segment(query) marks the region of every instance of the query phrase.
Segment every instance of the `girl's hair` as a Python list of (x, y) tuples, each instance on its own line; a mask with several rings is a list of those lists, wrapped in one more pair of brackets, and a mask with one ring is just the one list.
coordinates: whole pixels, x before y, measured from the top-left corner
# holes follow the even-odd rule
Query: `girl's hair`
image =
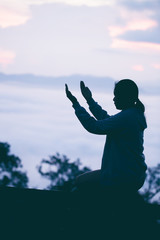
[(145, 107), (143, 103), (139, 100), (138, 96), (139, 92), (138, 87), (134, 81), (129, 79), (123, 79), (119, 81), (115, 84), (114, 93), (115, 93), (120, 96), (125, 98), (127, 100), (135, 104), (134, 105), (134, 106), (143, 112), (145, 112)]
[(139, 100), (139, 97), (136, 103), (135, 102), (135, 107), (139, 109), (143, 112), (145, 112), (145, 107), (143, 103)]

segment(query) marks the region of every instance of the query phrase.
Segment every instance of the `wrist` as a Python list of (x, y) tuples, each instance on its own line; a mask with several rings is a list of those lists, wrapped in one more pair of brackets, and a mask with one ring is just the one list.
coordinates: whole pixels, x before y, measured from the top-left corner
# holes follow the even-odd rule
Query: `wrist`
[(74, 104), (78, 103), (77, 99), (76, 98), (72, 100), (72, 104)]
[(74, 108), (80, 106), (79, 102), (77, 101), (76, 101), (72, 102), (73, 109)]
[(87, 103), (89, 104), (93, 102), (94, 101), (92, 97), (90, 97), (86, 99)]

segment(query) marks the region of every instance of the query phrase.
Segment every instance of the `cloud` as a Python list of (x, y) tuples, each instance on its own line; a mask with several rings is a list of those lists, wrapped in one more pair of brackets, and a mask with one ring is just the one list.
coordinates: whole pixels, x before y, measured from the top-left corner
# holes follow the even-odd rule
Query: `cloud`
[(160, 63), (156, 63), (152, 64), (152, 67), (156, 69), (160, 69)]
[(13, 51), (5, 50), (0, 49), (0, 65), (1, 65), (3, 69), (7, 67), (9, 64), (13, 63), (13, 61), (16, 55), (15, 54)]
[(154, 9), (158, 7), (159, 7), (159, 0), (134, 0), (130, 1), (126, 0), (123, 0), (122, 3), (124, 5), (129, 9), (133, 10), (137, 10), (150, 9), (148, 10)]
[(30, 11), (31, 6), (36, 5), (41, 5), (55, 3), (59, 4), (64, 4), (76, 6), (83, 6), (94, 7), (106, 5), (104, 6), (110, 6), (114, 5), (115, 1), (113, 0), (112, 1), (108, 0), (60, 0), (62, 1), (56, 0), (15, 0), (11, 1), (1, 0), (0, 7), (0, 27), (2, 28), (6, 28), (12, 26), (18, 26), (24, 24), (32, 17)]
[[(130, 68), (137, 62), (145, 65), (145, 70), (141, 78), (146, 79), (147, 71), (149, 71), (146, 67), (151, 65), (151, 63), (156, 62), (155, 55), (159, 55), (159, 45), (152, 45), (156, 35), (158, 27), (156, 27), (157, 19), (154, 19), (154, 15), (153, 10), (143, 10), (137, 12), (126, 9), (118, 3), (116, 6), (90, 7), (84, 6), (73, 6), (60, 3), (54, 4), (43, 4), (45, 1), (38, 1), (39, 5), (35, 5), (35, 1), (26, 1), (30, 11), (28, 12), (32, 17), (26, 24), (10, 28), (0, 29), (0, 47), (3, 49), (9, 49), (16, 53), (16, 57), (13, 63), (8, 66), (4, 73), (31, 73), (39, 75), (58, 76), (77, 74), (104, 76), (110, 76), (117, 79), (127, 75), (135, 78), (139, 77), (139, 73)], [(109, 26), (117, 26), (120, 31), (120, 35), (116, 33), (111, 36), (107, 30)], [(146, 34), (153, 38), (149, 45), (143, 43), (147, 42)], [(152, 66), (149, 73), (157, 79), (155, 72), (156, 71)], [(21, 12), (21, 7), (14, 4), (10, 7), (18, 9), (17, 12)], [(27, 14), (27, 8), (22, 6), (24, 15)], [(138, 40), (138, 36), (143, 33), (145, 38)], [(153, 37), (153, 29), (155, 33)]]
[(110, 25), (108, 28), (109, 34), (111, 36), (112, 42), (111, 47), (115, 48), (136, 49), (144, 49), (159, 50), (160, 39), (159, 36), (159, 17), (157, 17), (156, 12), (157, 14), (157, 9), (152, 7), (152, 9), (145, 8), (145, 4), (143, 9), (139, 8), (136, 9), (132, 8), (127, 8), (127, 6), (121, 5), (119, 14), (118, 19), (114, 25)]
[(26, 23), (30, 18), (31, 17), (29, 13), (29, 8), (25, 5), (19, 4), (21, 5), (15, 5), (15, 6), (11, 4), (6, 3), (6, 4), (0, 5), (0, 27), (2, 28), (6, 28), (12, 26), (17, 26)]
[(158, 26), (158, 25), (157, 21), (156, 21), (149, 19), (140, 20), (134, 19), (136, 20), (133, 20), (127, 23), (126, 26), (109, 26), (109, 33), (111, 37), (115, 37), (125, 33), (125, 32), (129, 31), (133, 31), (140, 30), (144, 31), (154, 27)]
[(134, 69), (136, 71), (144, 71), (144, 67), (141, 65), (135, 65), (131, 68)]
[(60, 0), (62, 1), (56, 0), (11, 0), (7, 1), (5, 0), (1, 0), (0, 7), (0, 25), (3, 29), (4, 28), (12, 26), (16, 26), (24, 24), (31, 18), (30, 10), (31, 6), (36, 5), (53, 4), (51, 3), (60, 4), (65, 4), (79, 7), (77, 6), (97, 7), (102, 6), (117, 7), (121, 6), (121, 8), (120, 12), (125, 16), (127, 12), (125, 8), (123, 7), (125, 6), (129, 9), (131, 8), (130, 14), (127, 15), (130, 17), (136, 13), (137, 8), (145, 8), (146, 5), (146, 9), (152, 9), (153, 5), (154, 4), (149, 4), (149, 7), (148, 5), (148, 1), (135, 1), (137, 0), (132, 1), (132, 4), (127, 1), (121, 0), (68, 0)]
[[(103, 67), (105, 63), (101, 57), (97, 49), (106, 45), (106, 37), (107, 33), (105, 24), (112, 15), (111, 11), (107, 7), (103, 8), (94, 8), (69, 6), (58, 4), (48, 4), (44, 5), (31, 7), (31, 13), (33, 17), (23, 26), (18, 26), (14, 28), (0, 29), (1, 36), (0, 41), (0, 46), (3, 48), (9, 48), (16, 52), (16, 58), (14, 64), (10, 66), (9, 73), (30, 73), (55, 76), (70, 75), (75, 73), (90, 74), (94, 74), (99, 75), (98, 68), (98, 64), (101, 69), (100, 72), (104, 75), (105, 74), (101, 72), (108, 71)], [(103, 61), (103, 65), (99, 63)]]
[(146, 42), (138, 42), (122, 40), (117, 38), (114, 38), (111, 45), (112, 48), (126, 49), (130, 49), (134, 51), (134, 50), (147, 51), (145, 50), (158, 51), (159, 53), (160, 49), (160, 44), (156, 43)]

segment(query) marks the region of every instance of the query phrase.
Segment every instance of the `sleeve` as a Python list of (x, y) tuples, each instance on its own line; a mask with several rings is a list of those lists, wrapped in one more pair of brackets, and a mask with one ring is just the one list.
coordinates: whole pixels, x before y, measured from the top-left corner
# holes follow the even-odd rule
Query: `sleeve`
[(103, 110), (101, 106), (96, 102), (95, 102), (93, 98), (91, 98), (91, 99), (87, 101), (87, 102), (89, 106), (89, 108), (91, 112), (97, 120), (100, 120), (105, 119), (111, 116), (106, 112), (108, 111)]
[(107, 135), (108, 133), (112, 133), (118, 130), (121, 130), (127, 126), (128, 118), (125, 113), (121, 112), (115, 115), (114, 115), (102, 120), (97, 120), (93, 117), (82, 107), (81, 107), (79, 103), (75, 103), (77, 104), (73, 104), (73, 108), (75, 109), (75, 113), (77, 117), (85, 129), (89, 132), (95, 134), (103, 135)]

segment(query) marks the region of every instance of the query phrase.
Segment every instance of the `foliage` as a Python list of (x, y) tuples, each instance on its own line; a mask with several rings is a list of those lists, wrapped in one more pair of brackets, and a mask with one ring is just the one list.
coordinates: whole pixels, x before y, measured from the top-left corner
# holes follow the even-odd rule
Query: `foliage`
[(160, 202), (160, 164), (156, 165), (158, 166), (148, 168), (148, 172), (144, 186), (142, 190), (142, 194), (145, 200), (149, 202)]
[(21, 188), (26, 188), (28, 183), (28, 178), (26, 173), (25, 172), (21, 172), (22, 164), (20, 158), (12, 154), (10, 154), (10, 145), (7, 143), (0, 142), (0, 186), (9, 186)]
[(50, 184), (47, 188), (47, 189), (52, 190), (60, 190), (69, 191), (74, 187), (76, 176), (77, 176), (91, 170), (90, 168), (86, 167), (80, 168), (81, 163), (79, 159), (73, 162), (70, 162), (70, 159), (65, 155), (61, 155), (57, 152), (56, 155), (50, 156), (48, 160), (44, 159), (43, 159), (38, 167), (38, 171), (41, 175), (41, 176), (46, 178), (50, 180)]

